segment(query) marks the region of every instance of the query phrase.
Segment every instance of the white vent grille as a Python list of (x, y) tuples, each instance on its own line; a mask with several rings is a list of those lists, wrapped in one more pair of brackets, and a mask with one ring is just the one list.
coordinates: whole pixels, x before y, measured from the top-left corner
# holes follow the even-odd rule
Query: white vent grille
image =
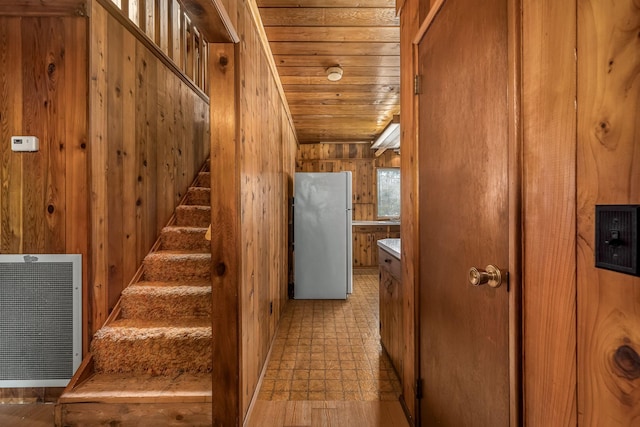
[(66, 385), (81, 362), (81, 255), (0, 255), (0, 387), (62, 387)]

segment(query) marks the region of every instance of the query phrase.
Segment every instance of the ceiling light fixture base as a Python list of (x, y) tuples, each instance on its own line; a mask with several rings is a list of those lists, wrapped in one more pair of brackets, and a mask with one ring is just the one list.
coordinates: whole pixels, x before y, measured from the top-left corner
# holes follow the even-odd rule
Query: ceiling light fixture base
[(330, 81), (340, 81), (343, 75), (343, 70), (340, 66), (336, 66), (332, 67), (326, 68), (327, 78)]

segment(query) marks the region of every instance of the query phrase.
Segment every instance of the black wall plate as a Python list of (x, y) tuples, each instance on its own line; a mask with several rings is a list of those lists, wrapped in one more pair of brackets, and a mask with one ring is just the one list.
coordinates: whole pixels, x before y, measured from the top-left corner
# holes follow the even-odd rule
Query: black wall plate
[(638, 219), (640, 211), (640, 205), (596, 205), (595, 232), (595, 264), (597, 268), (602, 268), (638, 276), (640, 276), (638, 258), (639, 251), (638, 242)]

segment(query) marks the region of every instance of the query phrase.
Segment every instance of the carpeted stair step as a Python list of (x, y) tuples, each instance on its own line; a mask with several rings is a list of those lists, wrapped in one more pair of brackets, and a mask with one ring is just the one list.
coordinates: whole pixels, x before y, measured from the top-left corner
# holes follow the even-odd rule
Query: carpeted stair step
[(203, 227), (208, 227), (211, 222), (211, 210), (210, 206), (188, 205), (179, 205), (176, 209), (175, 213), (176, 215), (176, 225), (180, 226)]
[(207, 281), (194, 282), (138, 282), (126, 288), (122, 293), (121, 299), (122, 317), (133, 319), (161, 319), (195, 317), (211, 317), (211, 283)]
[(151, 320), (121, 319), (101, 328), (94, 336), (91, 346), (96, 373), (147, 373), (159, 375), (170, 375), (182, 373), (202, 373), (211, 371), (212, 363), (212, 345), (211, 322), (210, 318), (192, 318), (188, 319)]
[(211, 177), (210, 172), (200, 172), (197, 177), (194, 184), (195, 186), (211, 188)]
[(210, 206), (211, 200), (211, 189), (207, 187), (190, 187), (187, 192), (185, 204), (190, 205), (195, 205)]
[(183, 251), (166, 251), (162, 250), (148, 254), (143, 261), (143, 280), (148, 281), (180, 281), (203, 280), (210, 280), (211, 276), (210, 264), (211, 262), (211, 254), (207, 253)]
[(205, 237), (207, 229), (206, 227), (191, 227), (170, 226), (163, 228), (161, 234), (161, 249), (166, 250), (185, 250), (205, 252), (209, 253), (211, 249), (210, 241), (206, 240)]

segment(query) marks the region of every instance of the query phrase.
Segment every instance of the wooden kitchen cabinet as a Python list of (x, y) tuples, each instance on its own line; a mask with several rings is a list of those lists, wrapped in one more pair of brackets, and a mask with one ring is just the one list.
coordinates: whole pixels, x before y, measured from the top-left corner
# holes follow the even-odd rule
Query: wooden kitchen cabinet
[(400, 225), (366, 225), (364, 226), (354, 225), (352, 234), (353, 242), (353, 267), (376, 267), (378, 262), (377, 257), (377, 241), (386, 238), (400, 238)]
[(382, 248), (378, 248), (379, 274), (379, 286), (380, 306), (379, 310), (381, 343), (388, 355), (400, 379), (403, 379), (403, 322), (402, 299), (401, 265), (400, 260), (390, 253)]

